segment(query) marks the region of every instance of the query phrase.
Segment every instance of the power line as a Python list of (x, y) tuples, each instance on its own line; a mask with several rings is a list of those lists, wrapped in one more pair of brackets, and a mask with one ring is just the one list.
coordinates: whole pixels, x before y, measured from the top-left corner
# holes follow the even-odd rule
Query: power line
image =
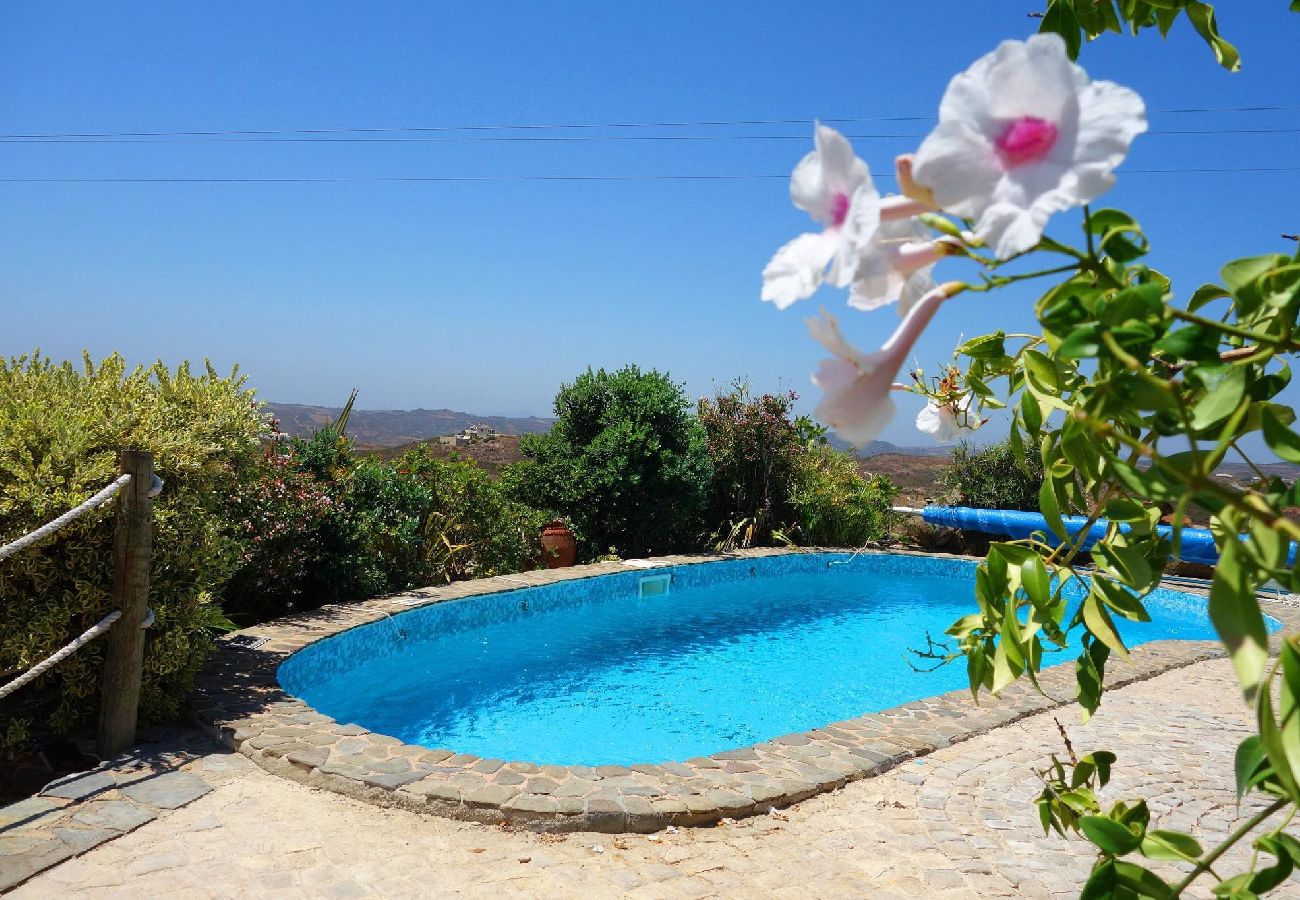
[[(738, 181), (788, 179), (788, 174), (629, 174), (625, 175), (530, 175), (508, 176), (407, 176), (303, 177), (0, 177), (0, 183), (9, 184), (267, 184), (464, 183), (575, 182)], [(1300, 172), (1300, 166), (1279, 166), (1275, 167), (1242, 167), (1162, 169), (1122, 169), (1122, 174), (1165, 175), (1261, 173), (1279, 173)], [(880, 178), (891, 178), (895, 176), (882, 174)]]
[[(0, 144), (187, 144), (204, 143), (215, 144), (238, 143), (266, 144), (293, 143), (591, 143), (662, 142), (808, 141), (807, 135), (773, 134), (693, 135), (585, 135), (581, 136), (483, 135), (440, 137), (418, 136), (363, 137), (359, 136), (283, 137), (279, 136), (262, 137), (240, 136), (122, 138), (115, 137), (39, 138), (0, 136)], [(1300, 127), (1243, 129), (1156, 129), (1145, 132), (1146, 136), (1254, 134), (1300, 134)], [(924, 133), (867, 133), (844, 135), (851, 140), (890, 139), (918, 139), (926, 137)]]
[[(810, 125), (811, 119), (756, 119), (586, 123), (535, 123), (373, 127), (289, 129), (107, 132), (0, 134), (0, 139), (32, 139), (143, 138), (240, 136), (251, 137), (415, 133), (436, 133), (466, 131), (508, 131), (586, 129), (623, 129), (792, 125)], [(1300, 105), (1278, 104), (1279, 105), (1163, 108), (1151, 111), (1155, 114), (1255, 113), (1300, 110)], [(906, 122), (933, 121), (934, 115), (821, 118), (822, 122), (829, 124), (847, 124), (871, 122)]]

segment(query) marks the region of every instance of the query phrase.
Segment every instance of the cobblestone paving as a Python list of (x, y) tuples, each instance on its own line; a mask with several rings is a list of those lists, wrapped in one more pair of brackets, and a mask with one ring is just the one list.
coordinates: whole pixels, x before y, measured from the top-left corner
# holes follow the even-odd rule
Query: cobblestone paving
[[(1087, 844), (1042, 836), (1030, 799), (1038, 792), (1031, 768), (1062, 747), (1051, 712), (1038, 714), (779, 812), (710, 828), (682, 828), (651, 835), (538, 835), (370, 806), (270, 775), (232, 753), (207, 758), (234, 762), (240, 772), (217, 782), (211, 792), (116, 839), (43, 873), (17, 889), (15, 897), (455, 896), (700, 898), (705, 897), (1073, 897), (1091, 862)], [(1238, 817), (1232, 789), (1232, 756), (1248, 724), (1229, 664), (1220, 659), (1177, 670), (1114, 691), (1089, 726), (1077, 726), (1073, 708), (1056, 711), (1079, 751), (1108, 747), (1121, 757), (1107, 799), (1146, 794), (1160, 826), (1197, 829), (1208, 841), (1227, 832)], [(1292, 881), (1276, 895), (1300, 898), (1300, 882)], [(1239, 854), (1227, 856), (1223, 872), (1242, 862)], [(1208, 885), (1191, 895), (1208, 897)]]
[[(1072, 664), (1056, 665), (1040, 676), (1041, 695), (1023, 681), (1003, 691), (997, 702), (974, 708), (963, 689), (814, 729), (683, 761), (622, 766), (546, 766), (410, 745), (351, 723), (338, 722), (286, 693), (277, 682), (277, 668), (288, 656), (321, 639), (355, 627), (382, 621), (411, 608), (523, 588), (581, 581), (626, 570), (626, 563), (611, 562), (462, 582), (359, 603), (328, 606), (302, 616), (264, 624), (222, 641), (198, 683), (193, 701), (195, 712), (228, 744), (275, 774), (371, 803), (487, 824), (525, 825), (543, 831), (655, 832), (666, 827), (709, 824), (724, 818), (743, 818), (829, 791), (1028, 715), (1070, 702), (1076, 689)], [(1130, 666), (1110, 668), (1111, 687), (1223, 653), (1217, 642), (1163, 640), (1136, 647)], [(652, 563), (683, 568), (713, 564), (743, 578), (756, 572), (753, 560), (826, 566), (820, 555), (759, 548), (722, 556), (657, 557)], [(1292, 629), (1300, 628), (1300, 610), (1278, 605), (1269, 610)], [(378, 649), (395, 639), (393, 629), (369, 630)]]

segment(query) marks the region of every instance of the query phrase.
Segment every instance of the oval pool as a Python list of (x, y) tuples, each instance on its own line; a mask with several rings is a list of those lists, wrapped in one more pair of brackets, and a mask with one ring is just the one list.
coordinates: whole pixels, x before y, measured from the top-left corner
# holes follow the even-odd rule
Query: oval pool
[[(973, 561), (908, 555), (809, 553), (710, 562), (622, 572), (428, 605), (313, 643), (283, 662), (277, 674), (283, 687), (327, 715), (412, 744), (539, 764), (579, 765), (628, 764), (687, 759), (756, 743), (967, 686), (964, 664), (923, 672), (912, 667), (909, 648), (925, 648), (927, 632), (939, 640), (950, 623), (973, 610)], [(1214, 640), (1203, 597), (1162, 589), (1147, 599), (1152, 623), (1121, 622), (1120, 630), (1130, 646), (1161, 639)], [(1072, 660), (1078, 649), (1055, 653), (1045, 664)]]

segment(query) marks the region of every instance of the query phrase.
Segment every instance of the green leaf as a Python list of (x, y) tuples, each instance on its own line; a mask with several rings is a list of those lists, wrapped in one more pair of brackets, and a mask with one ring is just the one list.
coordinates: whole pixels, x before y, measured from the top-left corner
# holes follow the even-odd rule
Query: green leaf
[(1091, 815), (1082, 817), (1079, 821), (1079, 827), (1088, 839), (1104, 851), (1115, 856), (1122, 856), (1138, 848), (1141, 843), (1142, 838), (1127, 826), (1107, 817)]
[(1221, 286), (1207, 283), (1199, 287), (1193, 294), (1188, 303), (1188, 311), (1194, 312), (1209, 303), (1217, 299), (1227, 298), (1232, 295)]
[(1131, 893), (1119, 895), (1164, 900), (1172, 896), (1172, 888), (1156, 874), (1134, 863), (1116, 860), (1115, 865), (1118, 886)]
[(1168, 332), (1154, 344), (1153, 350), (1163, 355), (1174, 359), (1191, 360), (1217, 358), (1218, 338), (1214, 332), (1199, 325), (1192, 325)]
[(1098, 236), (1098, 247), (1107, 256), (1122, 263), (1130, 262), (1145, 254), (1149, 250), (1149, 245), (1138, 224), (1129, 214), (1117, 209), (1102, 209), (1091, 212), (1087, 220), (1088, 230)]
[(1288, 765), (1293, 773), (1300, 773), (1300, 654), (1297, 650), (1293, 638), (1284, 641), (1281, 648), (1282, 673), (1281, 686), (1279, 693), (1279, 730), (1282, 746), (1286, 756)]
[(1219, 35), (1213, 7), (1197, 0), (1192, 0), (1186, 4), (1185, 11), (1196, 30), (1211, 48), (1217, 60), (1223, 68), (1234, 72), (1240, 70), (1240, 55), (1236, 48)]
[(1105, 663), (1110, 652), (1104, 644), (1085, 635), (1084, 639), (1085, 647), (1076, 661), (1076, 699), (1085, 712), (1084, 720), (1091, 716), (1099, 706), (1104, 689), (1103, 679)]
[(1005, 356), (1005, 334), (1002, 330), (994, 333), (976, 337), (966, 341), (958, 347), (956, 352), (974, 359), (999, 359)]
[(1250, 880), (1248, 888), (1257, 894), (1262, 894), (1272, 890), (1278, 886), (1290, 876), (1295, 867), (1291, 854), (1291, 849), (1274, 835), (1264, 835), (1254, 841), (1254, 848), (1274, 855), (1277, 861), (1274, 865), (1257, 871)]
[(1192, 426), (1198, 430), (1207, 428), (1230, 415), (1240, 403), (1245, 393), (1247, 372), (1245, 366), (1235, 366), (1228, 369), (1223, 378), (1197, 402), (1193, 409)]
[(1115, 574), (1121, 582), (1135, 589), (1144, 590), (1152, 583), (1153, 575), (1150, 565), (1142, 555), (1132, 548), (1109, 542), (1101, 542), (1094, 546), (1092, 553), (1098, 563)]
[(1094, 575), (1093, 584), (1105, 605), (1127, 619), (1144, 622), (1150, 621), (1150, 617), (1140, 599), (1122, 586), (1114, 583), (1100, 575)]
[(1236, 781), (1237, 799), (1238, 805), (1252, 786), (1260, 782), (1268, 770), (1267, 757), (1258, 735), (1250, 735), (1239, 744), (1235, 754), (1234, 767)]
[(1271, 693), (1267, 690), (1259, 690), (1257, 696), (1257, 724), (1261, 745), (1267, 755), (1277, 783), (1293, 802), (1300, 803), (1300, 786), (1297, 782), (1296, 775), (1288, 760), (1287, 743), (1282, 734), (1274, 717)]
[(1229, 653), (1243, 689), (1250, 695), (1258, 687), (1268, 661), (1268, 644), (1267, 631), (1255, 592), (1256, 587), (1239, 541), (1235, 535), (1230, 534), (1223, 541), (1209, 596), (1208, 611), (1216, 630)]
[(1096, 322), (1087, 322), (1076, 327), (1068, 333), (1057, 349), (1058, 356), (1075, 359), (1096, 357), (1099, 353), (1101, 348), (1101, 340), (1102, 326)]
[(1040, 509), (1048, 526), (1057, 537), (1063, 540), (1068, 540), (1070, 536), (1067, 531), (1061, 515), (1054, 488), (1054, 478), (1046, 471), (1039, 492), (1039, 503)]
[(1153, 830), (1148, 832), (1141, 844), (1141, 853), (1148, 858), (1167, 860), (1196, 860), (1202, 855), (1203, 850), (1197, 841), (1191, 836), (1183, 833), (1164, 830)]
[(1221, 276), (1231, 295), (1235, 298), (1238, 312), (1243, 315), (1248, 315), (1256, 310), (1263, 302), (1256, 285), (1257, 280), (1271, 270), (1287, 264), (1287, 258), (1279, 254), (1268, 254), (1254, 257), (1241, 258), (1225, 264), (1221, 270)]
[(1129, 656), (1127, 649), (1117, 632), (1109, 614), (1099, 601), (1095, 587), (1085, 599), (1082, 607), (1084, 624), (1097, 639), (1110, 650), (1127, 660)]
[(1268, 406), (1261, 410), (1261, 420), (1265, 440), (1270, 449), (1280, 458), (1290, 463), (1300, 463), (1300, 437), (1280, 422), (1276, 414)]
[(1116, 891), (1118, 884), (1118, 874), (1116, 870), (1116, 864), (1113, 859), (1107, 858), (1099, 862), (1094, 868), (1080, 893), (1080, 900), (1112, 900), (1117, 896)]
[(1147, 521), (1147, 511), (1142, 505), (1133, 500), (1125, 498), (1118, 498), (1108, 501), (1104, 509), (1104, 514), (1107, 519), (1118, 522), (1130, 522)]
[(1077, 59), (1082, 43), (1081, 30), (1071, 5), (1063, 0), (1049, 0), (1048, 7), (1042, 18), (1039, 29), (1040, 33), (1054, 33), (1060, 35), (1064, 41), (1070, 59)]
[(1061, 386), (1060, 377), (1057, 367), (1051, 358), (1036, 350), (1025, 351), (1023, 358), (1026, 373), (1032, 386), (1037, 386), (1040, 391), (1049, 392), (1058, 392)]
[(1027, 392), (1022, 395), (1019, 408), (1021, 421), (1027, 434), (1035, 435), (1041, 430), (1043, 421), (1042, 409), (1037, 399), (1031, 393)]

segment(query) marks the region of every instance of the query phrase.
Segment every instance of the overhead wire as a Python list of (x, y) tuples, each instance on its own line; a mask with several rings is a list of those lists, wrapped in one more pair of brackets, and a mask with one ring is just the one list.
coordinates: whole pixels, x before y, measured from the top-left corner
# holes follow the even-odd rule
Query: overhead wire
[[(264, 144), (285, 143), (596, 143), (645, 142), (808, 141), (807, 135), (800, 134), (728, 134), (710, 135), (690, 134), (686, 135), (506, 135), (410, 136), (373, 137), (357, 136), (284, 136), (104, 137), (22, 137), (0, 136), (0, 144), (187, 144), (198, 143), (215, 144), (238, 143)], [(1146, 136), (1248, 134), (1300, 134), (1300, 127), (1281, 128), (1155, 129), (1145, 132)], [(893, 139), (919, 139), (925, 137), (924, 133), (914, 132), (845, 134), (850, 140)]]
[[(0, 133), (0, 140), (196, 137), (237, 136), (293, 136), (408, 133), (435, 133), (465, 131), (511, 131), (584, 129), (632, 129), (793, 125), (808, 125), (811, 120), (806, 118), (768, 119), (700, 120), (562, 123), (504, 123), (454, 125), (311, 128), (243, 129), (232, 130), (222, 129), (183, 131), (123, 131), (24, 133)], [(1159, 108), (1152, 110), (1152, 114), (1183, 114), (1279, 112), (1300, 110), (1300, 104), (1275, 104), (1254, 106), (1186, 107)], [(934, 115), (898, 115), (821, 118), (821, 122), (829, 124), (850, 124), (870, 122), (910, 122), (933, 121)]]
[[(459, 183), (580, 182), (691, 181), (736, 181), (788, 179), (790, 174), (637, 174), (615, 175), (513, 175), (491, 176), (395, 176), (215, 177), (0, 177), (0, 183), (7, 184), (266, 184)], [(1239, 167), (1137, 168), (1120, 170), (1125, 174), (1160, 175), (1201, 174), (1276, 173), (1300, 172), (1300, 166), (1243, 166)], [(892, 174), (881, 172), (879, 178), (895, 178)]]

